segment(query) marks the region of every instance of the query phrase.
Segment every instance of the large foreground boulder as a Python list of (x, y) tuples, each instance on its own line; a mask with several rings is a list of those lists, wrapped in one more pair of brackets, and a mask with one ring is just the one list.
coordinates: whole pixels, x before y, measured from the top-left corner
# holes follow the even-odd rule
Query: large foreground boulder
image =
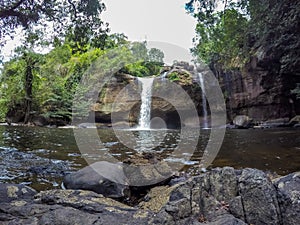
[[(208, 172), (190, 178), (182, 182), (173, 185), (159, 186), (152, 188), (140, 203), (135, 207), (131, 207), (91, 191), (75, 190), (54, 190), (44, 191), (34, 195), (25, 196), (11, 193), (18, 193), (14, 187), (9, 196), (20, 196), (0, 203), (0, 224), (6, 225), (27, 224), (49, 224), (53, 225), (66, 224), (108, 224), (171, 225), (244, 225), (248, 224), (263, 225), (269, 224), (276, 225), (300, 225), (300, 173), (295, 173), (273, 180), (264, 172), (254, 169), (235, 170), (230, 167), (214, 169)], [(8, 186), (0, 183), (0, 196), (6, 196)]]
[(173, 173), (167, 162), (157, 160), (155, 156), (151, 154), (144, 154), (138, 155), (128, 160), (124, 163), (113, 163), (102, 161), (94, 163), (78, 171), (64, 177), (63, 184), (66, 189), (77, 189), (93, 191), (106, 197), (114, 198), (129, 197), (130, 195), (129, 187), (135, 187), (135, 190), (143, 190), (155, 185), (168, 182)]
[(280, 207), (281, 214), (284, 224), (300, 224), (300, 172), (290, 174), (286, 176), (279, 178), (275, 180), (275, 186), (277, 190), (277, 194), (278, 200)]
[(68, 175), (64, 177), (63, 184), (65, 188), (70, 189), (75, 189), (88, 190), (93, 191), (106, 197), (114, 198), (118, 198), (125, 197), (128, 191), (127, 179), (124, 174), (122, 164), (117, 164), (101, 161), (102, 162), (97, 162), (78, 171)]
[(23, 199), (29, 200), (33, 199), (33, 196), (38, 193), (33, 189), (27, 186), (20, 184), (1, 184), (0, 187), (0, 202), (2, 203), (6, 202), (8, 203), (14, 201), (14, 200)]
[(46, 225), (72, 225), (76, 224), (93, 225), (111, 224), (118, 225), (122, 225), (126, 224), (135, 225), (148, 224), (149, 219), (153, 216), (151, 213), (127, 206), (111, 199), (103, 197), (103, 196), (90, 191), (68, 190), (52, 190), (41, 192), (35, 196), (34, 202), (22, 200), (23, 199), (16, 200), (9, 203), (0, 203), (0, 225), (18, 225), (22, 224), (33, 225), (41, 224)]
[(214, 169), (207, 173), (193, 177), (186, 181), (170, 187), (157, 187), (151, 190), (144, 200), (139, 206), (144, 209), (156, 212), (157, 216), (155, 220), (158, 224), (172, 224), (234, 224), (238, 225), (247, 224), (263, 225), (267, 224), (278, 225), (287, 224), (294, 225), (299, 224), (300, 212), (300, 184), (299, 173), (290, 175), (273, 182), (266, 174), (261, 171), (254, 169), (246, 169), (239, 171), (229, 167), (219, 169)]

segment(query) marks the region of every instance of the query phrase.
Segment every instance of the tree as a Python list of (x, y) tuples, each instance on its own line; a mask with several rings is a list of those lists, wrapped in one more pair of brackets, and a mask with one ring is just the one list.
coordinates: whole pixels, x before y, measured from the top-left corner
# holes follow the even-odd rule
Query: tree
[(105, 48), (109, 49), (114, 48), (120, 46), (129, 44), (128, 38), (125, 34), (121, 33), (114, 33), (116, 34), (112, 34), (107, 37), (105, 43)]
[(85, 52), (89, 46), (97, 48), (104, 49), (105, 47), (105, 41), (108, 36), (107, 34), (108, 30), (108, 24), (104, 24), (102, 20), (100, 19), (100, 15), (105, 8), (105, 5), (97, 0), (82, 0), (76, 3), (72, 3), (72, 7), (74, 8), (74, 12), (70, 14), (72, 22), (68, 28), (66, 39), (72, 49), (73, 53), (80, 52)]
[[(20, 28), (26, 30), (41, 27), (48, 31), (44, 33), (44, 36), (49, 35), (52, 42), (54, 40), (53, 36), (64, 38), (66, 33), (71, 33), (79, 39), (79, 42), (85, 41), (87, 37), (92, 37), (95, 46), (101, 44), (102, 38), (104, 37), (107, 30), (107, 24), (104, 25), (99, 16), (102, 11), (105, 10), (105, 5), (98, 0), (42, 0), (38, 1), (28, 0), (2, 0), (0, 4), (0, 43), (3, 47), (5, 43), (5, 38), (8, 34), (13, 39), (16, 29)], [(105, 26), (104, 30), (101, 26)]]
[[(17, 58), (24, 61), (25, 70), (23, 71), (25, 96), (24, 99), (24, 124), (29, 122), (32, 107), (33, 97), (34, 72), (38, 62), (36, 56), (39, 54), (33, 53), (37, 46), (45, 46), (49, 47), (49, 43), (52, 42), (57, 46), (61, 45), (61, 41), (66, 35), (66, 42), (71, 46), (71, 50), (73, 54), (87, 51), (88, 47), (104, 48), (108, 29), (106, 23), (105, 26), (100, 18), (100, 14), (105, 8), (104, 4), (97, 0), (43, 0), (39, 1), (25, 0), (17, 0), (11, 1), (5, 0), (0, 3), (0, 36), (2, 41), (4, 36), (14, 32), (18, 28), (23, 28), (25, 40), (23, 46), (18, 49), (17, 54)], [(5, 42), (1, 41), (2, 46)]]
[(148, 54), (147, 45), (146, 41), (142, 42), (133, 42), (131, 45), (131, 50), (133, 54), (138, 60), (142, 60), (146, 61), (148, 58)]
[(164, 53), (159, 49), (155, 48), (151, 48), (148, 53), (148, 55), (149, 61), (161, 63), (163, 63), (164, 55)]
[(140, 77), (157, 75), (159, 74), (164, 63), (163, 61), (164, 55), (164, 53), (160, 50), (156, 48), (151, 48), (149, 51), (147, 48), (147, 42), (145, 41), (143, 42), (134, 42), (129, 45), (132, 55), (136, 60), (136, 62), (131, 64), (126, 65), (125, 67), (121, 69), (121, 73), (122, 72), (133, 75), (134, 76)]
[[(217, 2), (212, 0), (193, 0), (187, 3), (186, 8), (198, 21), (196, 28), (196, 33), (197, 35), (194, 39), (195, 46), (191, 51), (202, 60), (207, 63), (215, 62), (220, 63), (227, 68), (233, 68), (238, 67), (246, 61), (249, 51), (248, 40), (248, 36), (247, 32), (249, 28), (249, 5), (247, 0), (234, 1), (230, 0), (222, 1), (223, 5), (223, 10), (219, 11), (217, 9)], [(195, 3), (199, 3), (196, 9), (195, 7)]]

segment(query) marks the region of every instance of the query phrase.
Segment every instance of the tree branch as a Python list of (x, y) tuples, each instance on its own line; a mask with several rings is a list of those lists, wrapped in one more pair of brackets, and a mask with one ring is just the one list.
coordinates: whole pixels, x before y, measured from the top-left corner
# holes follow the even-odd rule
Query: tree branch
[(4, 10), (0, 11), (0, 18), (2, 19), (10, 17), (14, 16), (12, 17), (19, 17), (25, 15), (21, 13), (13, 10), (8, 9), (10, 10)]
[(68, 2), (72, 7), (74, 11), (74, 15), (76, 19), (77, 17), (77, 12), (76, 7), (72, 1), (70, 0), (68, 0)]
[(20, 6), (24, 1), (27, 1), (25, 0), (20, 0), (19, 2), (15, 3), (16, 4), (9, 9), (10, 10), (14, 10)]

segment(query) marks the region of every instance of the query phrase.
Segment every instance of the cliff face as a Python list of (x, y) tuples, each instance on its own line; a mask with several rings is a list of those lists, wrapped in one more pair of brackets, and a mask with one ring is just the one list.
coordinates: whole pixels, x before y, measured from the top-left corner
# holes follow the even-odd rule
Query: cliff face
[[(202, 107), (201, 90), (198, 81), (193, 73), (193, 66), (187, 64), (179, 66), (177, 65), (166, 69), (166, 77), (155, 77), (153, 81), (152, 90), (151, 115), (151, 119), (156, 117), (160, 118), (155, 125), (155, 119), (151, 125), (154, 127), (159, 128), (162, 119), (168, 128), (180, 128), (181, 125), (197, 126), (199, 125), (194, 123), (195, 118), (191, 115), (191, 109), (194, 108), (198, 118), (198, 113), (201, 121), (202, 117)], [(140, 114), (141, 102), (141, 95), (142, 85), (137, 78), (124, 74), (116, 74), (105, 86), (105, 88), (100, 93), (98, 102), (91, 107), (92, 115), (95, 115), (95, 121), (99, 123), (118, 125), (122, 126), (126, 123), (132, 125), (136, 125), (138, 122)], [(180, 114), (184, 115), (184, 118), (180, 118)]]
[(138, 117), (140, 105), (140, 96), (138, 91), (139, 87), (138, 82), (135, 77), (129, 75), (123, 74), (117, 74), (107, 83), (101, 91), (98, 102), (92, 106), (91, 110), (95, 116), (95, 122), (102, 123), (112, 123), (112, 113), (114, 113), (113, 117), (120, 121), (125, 121), (131, 123), (136, 123)]
[(287, 117), (291, 118), (296, 114), (300, 114), (300, 102), (293, 93), (291, 95), (291, 90), (295, 89), (300, 80), (300, 1), (292, 2), (280, 0), (275, 2), (265, 1), (261, 3), (267, 9), (266, 18), (261, 18), (264, 24), (262, 28), (264, 29), (260, 36), (256, 36), (252, 46), (251, 58), (248, 63), (241, 68), (233, 71), (223, 70), (220, 65), (216, 65), (212, 66), (219, 80), (226, 97), (227, 103), (228, 115), (229, 121), (236, 115), (242, 114), (247, 115), (258, 121)]
[(232, 120), (237, 115), (247, 115), (257, 121), (263, 121), (267, 120), (287, 117), (290, 118), (300, 113), (299, 100), (297, 100), (295, 95), (291, 94), (291, 90), (296, 87), (296, 83), (300, 82), (299, 75), (298, 77), (292, 74), (271, 73), (267, 70), (263, 68), (255, 66), (254, 68), (250, 65), (246, 65), (248, 66), (241, 71), (240, 70), (225, 72), (221, 72), (218, 78), (226, 99), (228, 116), (228, 120)]

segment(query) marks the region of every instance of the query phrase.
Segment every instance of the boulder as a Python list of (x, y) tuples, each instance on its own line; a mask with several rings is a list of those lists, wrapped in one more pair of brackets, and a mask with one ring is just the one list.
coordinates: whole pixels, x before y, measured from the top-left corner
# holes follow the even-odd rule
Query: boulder
[(289, 224), (293, 225), (300, 224), (300, 172), (296, 172), (298, 173), (293, 173), (275, 180), (274, 181), (275, 186), (277, 190), (278, 195), (277, 193), (281, 213), (284, 224)]
[[(170, 187), (158, 187), (151, 190), (145, 198), (145, 200), (138, 205), (143, 209), (153, 211), (158, 214), (156, 220), (163, 221), (162, 224), (180, 224), (212, 224), (216, 225), (225, 224), (299, 224), (299, 209), (300, 205), (299, 196), (299, 173), (293, 174), (275, 181), (275, 186), (269, 178), (264, 172), (254, 169), (243, 169), (241, 172), (228, 167), (223, 169), (218, 168), (206, 173), (191, 178), (183, 182)], [(276, 184), (282, 188), (282, 190), (278, 189), (279, 193), (277, 191)], [(277, 198), (278, 194), (282, 197), (278, 202)], [(160, 224), (159, 222), (154, 224)]]
[(15, 200), (21, 199), (24, 200), (32, 200), (34, 195), (38, 193), (33, 189), (27, 186), (20, 184), (6, 184), (0, 183), (0, 199), (1, 203), (9, 203)]
[(219, 199), (223, 199), (222, 194), (222, 184), (224, 184), (224, 191), (229, 182), (225, 178), (227, 177), (234, 180), (233, 188), (231, 188), (229, 184), (230, 189), (224, 198), (238, 195), (237, 190), (237, 177), (232, 168), (221, 169), (213, 170), (212, 173), (208, 173), (193, 177), (183, 182), (170, 187), (157, 187), (152, 189), (145, 198), (145, 201), (140, 203), (139, 207), (145, 210), (149, 210), (153, 212), (157, 213), (156, 224), (193, 224), (197, 225), (204, 224), (213, 224), (217, 225), (222, 224), (230, 224), (245, 225), (246, 223), (230, 214), (228, 204), (224, 201), (218, 201), (214, 195), (215, 193)]
[(240, 115), (236, 116), (233, 120), (233, 124), (237, 126), (239, 128), (249, 128), (252, 124), (252, 118), (251, 120), (248, 116), (244, 115)]
[(71, 174), (65, 175), (63, 182), (64, 187), (68, 189), (74, 189), (89, 190), (104, 195), (105, 197), (118, 198), (124, 197), (128, 195), (129, 188), (127, 184), (127, 179), (124, 174), (122, 164), (117, 164), (101, 161), (102, 162), (97, 162), (78, 171)]
[(22, 200), (6, 203), (0, 203), (0, 220), (1, 225), (16, 225), (23, 224), (34, 225), (38, 224), (53, 225), (57, 225), (62, 224), (66, 225), (81, 224), (94, 224), (98, 225), (105, 224), (113, 224), (118, 225), (129, 224), (134, 225), (147, 224), (151, 224), (152, 213), (127, 206), (123, 204), (90, 191), (68, 190), (51, 190), (41, 192), (35, 196), (35, 202), (30, 202)]
[(298, 115), (294, 117), (289, 121), (289, 125), (293, 126), (297, 124), (300, 124), (300, 115)]
[(144, 154), (137, 154), (124, 162), (125, 163), (112, 163), (103, 161), (92, 164), (78, 171), (66, 176), (63, 181), (64, 187), (68, 189), (73, 189), (90, 190), (108, 197), (115, 198), (128, 197), (130, 194), (129, 188), (134, 187), (134, 191), (141, 191), (148, 189), (154, 185), (161, 184), (169, 182), (173, 173), (167, 162), (159, 161), (154, 154), (146, 153)]
[[(65, 224), (114, 224), (118, 225), (125, 224), (135, 225), (139, 224), (152, 225), (221, 225), (272, 224), (296, 225), (300, 224), (300, 173), (295, 173), (272, 180), (263, 172), (255, 169), (235, 170), (231, 167), (213, 169), (200, 175), (195, 176), (171, 186), (160, 186), (152, 188), (140, 203), (135, 207), (131, 207), (91, 191), (79, 190), (51, 190), (38, 193), (25, 186), (7, 185), (0, 184), (1, 203), (0, 208), (0, 223), (4, 225), (31, 224), (29, 225), (44, 224), (54, 225)], [(24, 188), (29, 192), (28, 196), (21, 193)], [(12, 186), (9, 192), (6, 186)]]
[(39, 116), (33, 116), (32, 121), (32, 123), (36, 126), (47, 126), (49, 123), (47, 119), (43, 116), (41, 115), (37, 115)]
[(236, 196), (237, 196), (238, 192), (238, 185), (237, 187), (238, 182), (237, 177), (235, 171), (232, 167), (225, 167), (221, 169), (219, 168), (213, 169), (210, 173), (210, 178), (209, 176), (210, 181), (210, 185), (211, 193), (217, 200), (221, 202), (222, 201), (228, 202)]
[(264, 225), (268, 224), (272, 225), (281, 224), (280, 211), (277, 199), (277, 195), (276, 190), (274, 186), (271, 181), (264, 172), (254, 169), (244, 169), (241, 175), (238, 180), (239, 192), (241, 196), (242, 204), (244, 209), (245, 219), (247, 223), (252, 224), (260, 225), (264, 224)]
[(268, 120), (264, 122), (261, 126), (264, 128), (270, 128), (279, 127), (283, 127), (290, 126), (290, 123), (289, 118), (277, 118), (279, 119)]
[(126, 176), (128, 179), (129, 185), (132, 186), (138, 187), (143, 189), (149, 186), (155, 185), (161, 183), (165, 183), (169, 181), (173, 173), (171, 169), (167, 163), (163, 161), (155, 163), (151, 164), (131, 165), (124, 164), (124, 172)]

